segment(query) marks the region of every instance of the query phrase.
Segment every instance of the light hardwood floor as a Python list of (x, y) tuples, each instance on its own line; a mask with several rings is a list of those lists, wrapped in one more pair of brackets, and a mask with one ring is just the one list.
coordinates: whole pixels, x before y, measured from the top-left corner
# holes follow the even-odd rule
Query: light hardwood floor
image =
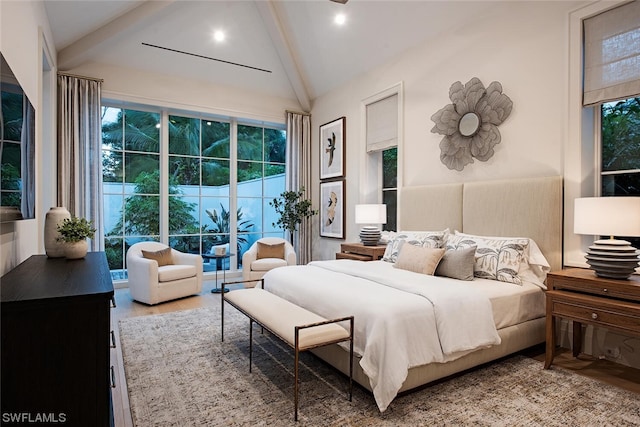
[[(131, 298), (128, 289), (115, 289), (116, 308), (112, 309), (112, 325), (116, 338), (116, 348), (111, 350), (111, 363), (114, 367), (116, 372), (116, 388), (112, 389), (115, 427), (133, 427), (127, 391), (119, 334), (118, 321), (123, 318), (165, 313), (202, 307), (220, 307), (219, 294), (212, 294), (210, 289), (214, 288), (215, 281), (205, 281), (201, 295), (182, 299), (153, 306), (149, 306), (135, 302)], [(640, 394), (640, 370), (631, 368), (605, 360), (602, 360), (585, 355), (581, 355), (575, 360), (571, 355), (571, 351), (563, 350), (555, 357), (553, 366), (563, 367), (582, 375), (596, 379)], [(544, 361), (544, 348), (541, 346), (524, 352), (526, 355), (540, 361)]]

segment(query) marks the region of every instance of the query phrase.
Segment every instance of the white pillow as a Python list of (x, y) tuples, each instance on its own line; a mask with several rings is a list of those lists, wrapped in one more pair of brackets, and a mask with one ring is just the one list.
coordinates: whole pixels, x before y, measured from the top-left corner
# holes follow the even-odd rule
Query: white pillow
[(518, 273), (521, 279), (538, 286), (546, 290), (545, 282), (547, 273), (552, 269), (536, 243), (533, 239), (521, 237), (483, 236), (475, 235), (461, 232), (455, 229), (455, 236), (464, 236), (472, 238), (476, 238), (496, 240), (516, 240), (527, 239), (528, 243), (523, 261)]
[(446, 237), (449, 233), (449, 228), (442, 231), (403, 231), (397, 232), (387, 244), (382, 260), (389, 262), (396, 262), (401, 242), (405, 242), (422, 247), (440, 248), (444, 247)]

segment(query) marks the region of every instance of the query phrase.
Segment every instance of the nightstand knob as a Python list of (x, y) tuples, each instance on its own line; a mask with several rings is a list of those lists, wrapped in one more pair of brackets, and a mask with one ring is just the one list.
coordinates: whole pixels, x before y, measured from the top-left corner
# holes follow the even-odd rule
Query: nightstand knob
[(607, 287), (606, 289), (605, 287), (603, 290), (604, 293), (607, 293), (608, 291)]
[(592, 313), (591, 318), (592, 316), (592, 319), (596, 320), (598, 317), (597, 313)]

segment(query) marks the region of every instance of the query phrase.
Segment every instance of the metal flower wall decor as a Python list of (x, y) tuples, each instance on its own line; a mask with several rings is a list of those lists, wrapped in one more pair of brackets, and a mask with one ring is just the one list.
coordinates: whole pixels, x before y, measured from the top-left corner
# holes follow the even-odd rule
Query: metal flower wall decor
[(434, 114), (430, 119), (436, 124), (430, 132), (445, 135), (439, 145), (441, 150), (440, 159), (449, 169), (460, 171), (475, 158), (481, 161), (486, 161), (494, 155), (494, 146), (501, 142), (501, 136), (497, 126), (504, 122), (511, 112), (513, 104), (509, 97), (502, 93), (502, 85), (494, 80), (486, 89), (480, 80), (475, 77), (463, 86), (461, 82), (456, 82), (450, 87), (449, 96), (452, 102)]

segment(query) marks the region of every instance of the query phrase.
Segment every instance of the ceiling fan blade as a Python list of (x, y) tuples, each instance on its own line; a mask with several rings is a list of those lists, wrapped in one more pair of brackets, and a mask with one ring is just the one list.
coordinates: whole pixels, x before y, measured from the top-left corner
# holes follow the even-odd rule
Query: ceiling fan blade
[(342, 4), (346, 4), (348, 0), (330, 0), (330, 1)]

